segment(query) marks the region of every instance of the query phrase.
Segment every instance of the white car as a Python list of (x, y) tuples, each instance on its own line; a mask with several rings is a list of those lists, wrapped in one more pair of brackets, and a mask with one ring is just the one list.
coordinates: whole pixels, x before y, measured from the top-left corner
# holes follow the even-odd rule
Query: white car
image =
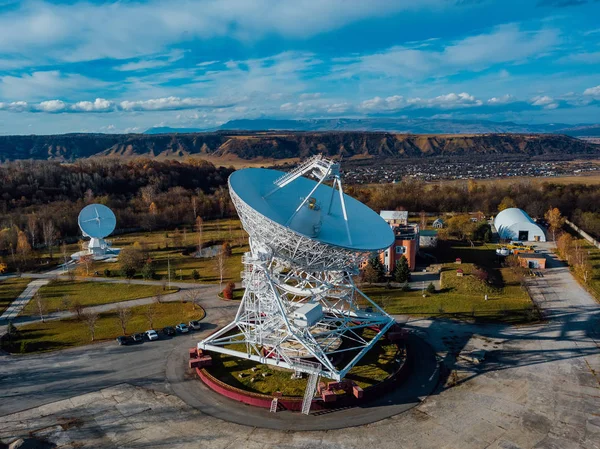
[(185, 323), (181, 323), (176, 326), (176, 330), (181, 333), (187, 333), (189, 332), (189, 328)]
[(156, 331), (154, 330), (149, 330), (145, 332), (146, 337), (151, 341), (160, 339)]

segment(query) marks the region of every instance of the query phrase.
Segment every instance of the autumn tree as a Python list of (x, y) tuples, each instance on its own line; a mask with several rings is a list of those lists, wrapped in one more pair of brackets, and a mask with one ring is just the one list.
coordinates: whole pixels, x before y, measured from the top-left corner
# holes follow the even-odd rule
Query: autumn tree
[(0, 261), (0, 274), (2, 274), (6, 271), (8, 267), (7, 264), (2, 261)]
[(87, 325), (89, 333), (90, 333), (91, 341), (95, 341), (95, 335), (97, 324), (99, 318), (99, 314), (95, 312), (88, 310), (82, 316), (82, 321)]
[(17, 234), (17, 244), (16, 249), (17, 253), (21, 256), (22, 261), (25, 262), (29, 256), (31, 252), (32, 248), (27, 239), (25, 232), (19, 230)]
[(47, 219), (42, 224), (42, 234), (44, 242), (45, 247), (48, 249), (50, 258), (51, 260), (53, 257), (53, 247), (57, 234), (55, 226), (53, 220)]
[(573, 248), (573, 238), (569, 233), (563, 232), (559, 237), (556, 242), (557, 249), (559, 256), (563, 259), (569, 264), (571, 255)]
[(220, 290), (222, 289), (222, 285), (226, 270), (227, 253), (222, 249), (224, 248), (220, 248), (215, 258), (215, 262), (218, 274), (219, 274), (220, 286)]
[(140, 270), (143, 266), (146, 260), (144, 256), (144, 252), (141, 247), (134, 245), (123, 248), (119, 254), (119, 261), (120, 267), (123, 272), (128, 278), (132, 278), (135, 274), (136, 271)]
[(126, 308), (121, 306), (117, 308), (117, 319), (120, 326), (124, 335), (126, 334), (126, 329), (127, 325), (131, 319), (132, 317), (132, 311), (130, 308)]
[(38, 292), (34, 295), (33, 299), (36, 305), (37, 310), (39, 315), (42, 322), (45, 322), (45, 317), (47, 313), (47, 304), (45, 300), (39, 292)]
[(560, 230), (565, 222), (565, 218), (561, 214), (560, 210), (557, 208), (550, 208), (545, 214), (545, 218), (549, 225), (550, 230), (552, 233), (553, 241), (556, 241), (556, 232)]
[(471, 221), (469, 215), (463, 214), (451, 217), (447, 222), (447, 232), (452, 236), (461, 240), (471, 240), (474, 232), (478, 224)]
[(79, 258), (78, 263), (85, 268), (85, 270), (86, 276), (89, 276), (89, 270), (93, 263), (93, 255), (91, 254), (81, 254)]
[(150, 330), (154, 328), (153, 324), (155, 316), (156, 316), (157, 312), (155, 304), (151, 303), (144, 308), (144, 315), (146, 318), (148, 322)]
[(77, 318), (80, 322), (83, 318), (84, 308), (82, 304), (78, 301), (74, 301), (71, 305), (70, 308), (71, 312), (76, 315)]
[(36, 214), (29, 214), (27, 218), (27, 231), (30, 237), (32, 247), (35, 248), (37, 238), (38, 226), (38, 218)]
[(506, 209), (510, 208), (514, 208), (516, 207), (516, 203), (511, 197), (505, 196), (501, 201), (499, 205), (498, 206), (498, 211), (500, 212)]
[(195, 227), (197, 234), (197, 242), (198, 252), (202, 251), (203, 239), (203, 219), (199, 216), (197, 216), (195, 222)]

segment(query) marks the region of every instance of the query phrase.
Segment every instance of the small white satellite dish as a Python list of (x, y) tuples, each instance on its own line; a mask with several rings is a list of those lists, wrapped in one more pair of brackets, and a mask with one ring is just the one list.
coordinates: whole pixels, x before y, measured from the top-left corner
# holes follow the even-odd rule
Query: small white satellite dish
[(83, 234), (88, 237), (101, 239), (109, 235), (114, 231), (116, 224), (116, 219), (115, 215), (110, 208), (101, 204), (90, 204), (82, 209), (78, 217), (78, 224)]

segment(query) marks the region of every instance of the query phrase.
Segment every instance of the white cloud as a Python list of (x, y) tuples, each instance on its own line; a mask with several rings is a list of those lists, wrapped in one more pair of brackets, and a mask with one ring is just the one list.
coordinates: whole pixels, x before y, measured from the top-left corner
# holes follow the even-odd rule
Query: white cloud
[(597, 86), (585, 89), (584, 93), (583, 94), (587, 96), (600, 97), (600, 85)]
[(55, 70), (53, 71), (37, 71), (30, 74), (24, 74), (20, 76), (4, 76), (0, 77), (0, 95), (5, 98), (16, 99), (26, 98), (29, 99), (38, 99), (50, 97), (61, 97), (75, 91), (85, 91), (96, 88), (104, 88), (109, 84), (99, 80), (93, 79), (77, 74), (64, 74), (59, 71)]
[(407, 98), (397, 95), (385, 98), (377, 97), (364, 101), (360, 104), (359, 109), (370, 111), (395, 111), (407, 108), (417, 109), (424, 108), (435, 108), (450, 109), (482, 106), (483, 102), (470, 94), (464, 92), (459, 94), (451, 93), (430, 98), (422, 98), (418, 97), (412, 98)]
[(44, 101), (35, 106), (36, 109), (45, 112), (61, 112), (65, 110), (67, 106), (63, 101), (59, 100), (47, 100), (49, 101)]
[(492, 105), (502, 105), (514, 102), (517, 100), (512, 95), (506, 94), (505, 95), (498, 97), (493, 97), (487, 100), (487, 104)]
[(317, 99), (321, 97), (321, 94), (319, 93), (302, 93), (299, 98), (302, 100), (313, 99)]
[(384, 17), (392, 13), (447, 5), (446, 0), (422, 0), (418, 2), (406, 0), (374, 0), (349, 4), (346, 0), (305, 0), (294, 2), (274, 0), (204, 0), (193, 2), (186, 0), (175, 0), (168, 2), (154, 0), (147, 2), (113, 2), (96, 4), (82, 1), (55, 4), (49, 1), (37, 1), (27, 2), (0, 15), (0, 53), (28, 55), (43, 52), (46, 57), (68, 61), (84, 61), (105, 58), (125, 59), (160, 52), (174, 43), (195, 38), (227, 37), (245, 41), (255, 41), (271, 34), (294, 38), (305, 38), (336, 29), (365, 18)]
[(534, 106), (543, 106), (544, 108), (545, 109), (550, 110), (555, 109), (559, 106), (558, 105), (552, 97), (546, 95), (542, 96), (537, 96), (532, 98), (530, 103)]
[(182, 50), (174, 50), (165, 55), (161, 55), (151, 58), (143, 59), (138, 61), (134, 61), (114, 67), (115, 70), (122, 71), (134, 71), (145, 70), (153, 68), (158, 68), (165, 67), (176, 61), (180, 60), (185, 56), (185, 52)]
[(537, 96), (532, 98), (531, 100), (531, 104), (535, 106), (542, 106), (550, 104), (554, 101), (552, 97), (545, 95), (547, 96)]
[(155, 99), (132, 101), (126, 100), (119, 103), (120, 110), (129, 111), (175, 110), (184, 109), (208, 107), (212, 108), (225, 107), (230, 106), (226, 104), (220, 104), (211, 99), (203, 98), (181, 98), (172, 96), (172, 97), (159, 98)]
[(113, 107), (113, 102), (105, 99), (100, 98), (96, 98), (95, 102), (85, 101), (80, 101), (72, 105), (71, 108), (73, 111), (86, 112), (102, 112), (111, 110)]
[(15, 101), (17, 102), (12, 102), (8, 103), (0, 102), (0, 110), (5, 110), (13, 112), (23, 112), (28, 110), (29, 106), (27, 102), (23, 101)]
[(431, 76), (444, 76), (463, 71), (480, 71), (497, 64), (522, 62), (528, 59), (543, 56), (559, 42), (559, 32), (553, 29), (542, 29), (535, 32), (523, 31), (514, 23), (494, 28), (491, 32), (465, 38), (451, 43), (442, 48), (423, 47), (419, 46), (413, 47), (398, 46), (390, 48), (383, 52), (362, 56), (352, 59), (344, 58), (338, 60), (339, 64), (334, 68), (337, 77), (351, 77), (363, 74), (371, 74), (416, 79)]

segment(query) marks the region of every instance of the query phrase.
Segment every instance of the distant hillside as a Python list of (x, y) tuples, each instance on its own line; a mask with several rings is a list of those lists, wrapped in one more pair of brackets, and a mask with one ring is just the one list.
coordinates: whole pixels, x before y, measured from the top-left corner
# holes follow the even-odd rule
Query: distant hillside
[[(332, 119), (290, 120), (266, 119), (246, 119), (229, 121), (218, 128), (219, 130), (252, 131), (353, 131), (386, 132), (420, 134), (474, 134), (497, 133), (549, 133), (564, 134), (574, 136), (600, 136), (600, 124), (569, 125), (565, 124), (518, 124), (510, 122), (498, 122), (479, 120), (409, 119), (386, 118), (350, 119), (339, 118)], [(147, 130), (144, 134), (179, 133), (216, 131), (206, 129), (158, 127)]]
[(476, 155), (519, 155), (528, 156), (551, 155), (555, 156), (580, 155), (600, 155), (600, 145), (561, 135), (501, 134), (466, 135), (414, 135), (372, 132), (302, 132), (254, 133), (215, 132), (194, 134), (124, 135), (98, 134), (71, 134), (51, 136), (0, 136), (0, 160), (31, 159), (50, 159), (67, 160), (95, 156), (117, 156), (122, 157), (137, 156), (178, 158), (193, 155), (204, 155), (230, 160), (234, 158), (249, 160), (260, 158), (279, 159), (302, 157), (317, 153), (322, 153), (331, 156), (357, 157), (414, 158), (437, 156)]

